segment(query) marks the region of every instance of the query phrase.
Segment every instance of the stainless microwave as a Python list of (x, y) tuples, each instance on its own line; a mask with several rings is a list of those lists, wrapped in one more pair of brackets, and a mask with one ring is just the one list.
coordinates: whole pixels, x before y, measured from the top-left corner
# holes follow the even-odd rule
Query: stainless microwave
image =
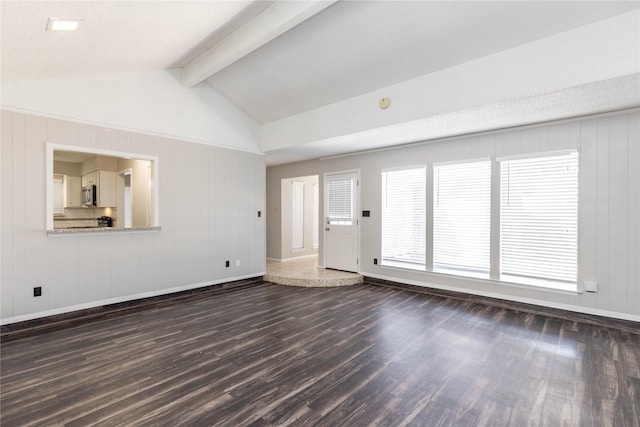
[(87, 185), (89, 186), (84, 186), (82, 189), (82, 204), (85, 206), (95, 206), (97, 205), (96, 194), (97, 193), (96, 189), (96, 185)]

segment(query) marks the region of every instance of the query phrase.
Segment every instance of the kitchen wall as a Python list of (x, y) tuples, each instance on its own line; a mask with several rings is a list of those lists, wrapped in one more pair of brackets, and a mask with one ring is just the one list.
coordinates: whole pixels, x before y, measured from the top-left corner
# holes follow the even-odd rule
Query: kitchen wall
[(97, 155), (88, 159), (81, 163), (81, 175), (87, 174), (96, 171), (100, 170), (107, 171), (118, 171), (118, 159), (114, 157), (104, 156)]
[(54, 161), (54, 167), (53, 169), (55, 174), (62, 174), (72, 176), (81, 177), (82, 173), (81, 168), (82, 165), (80, 163), (76, 163), (60, 161)]
[[(1, 115), (0, 254), (0, 313), (3, 324), (83, 308), (260, 275), (265, 272), (265, 217), (257, 217), (257, 210), (265, 211), (265, 168), (263, 155), (184, 141), (3, 110)], [(46, 142), (154, 156), (159, 157), (159, 231), (55, 236), (46, 234), (46, 201)], [(33, 297), (33, 286), (42, 286), (42, 297)], [(229, 269), (225, 267), (226, 259), (231, 261)]]
[(290, 256), (282, 246), (282, 210), (290, 207), (282, 207), (282, 180), (285, 179), (303, 176), (317, 175), (318, 167), (318, 161), (309, 161), (267, 168), (266, 173), (266, 224), (267, 258), (274, 260), (281, 260)]
[(117, 220), (117, 209), (113, 208), (104, 208), (92, 207), (84, 208), (81, 207), (77, 208), (64, 208), (64, 217), (60, 217), (54, 216), (54, 229), (76, 227), (94, 227), (98, 225), (97, 218), (103, 216), (109, 216)]
[[(628, 112), (604, 115), (474, 135), (352, 155), (268, 169), (268, 176), (282, 175), (287, 171), (308, 168), (308, 173), (319, 173), (321, 182), (320, 205), (323, 210), (323, 173), (357, 169), (361, 172), (360, 209), (371, 210), (371, 218), (361, 218), (360, 272), (365, 275), (411, 284), (428, 286), (577, 311), (640, 321), (640, 114), (637, 109)], [(449, 275), (402, 270), (373, 264), (373, 259), (381, 257), (381, 170), (387, 168), (426, 164), (430, 173), (432, 163), (559, 150), (573, 148), (580, 150), (579, 207), (579, 232), (578, 281), (597, 281), (598, 293), (566, 293), (525, 286), (516, 286), (488, 280), (470, 279)], [(323, 236), (321, 231), (319, 264), (323, 265)], [(275, 197), (268, 195), (268, 200), (272, 203)]]

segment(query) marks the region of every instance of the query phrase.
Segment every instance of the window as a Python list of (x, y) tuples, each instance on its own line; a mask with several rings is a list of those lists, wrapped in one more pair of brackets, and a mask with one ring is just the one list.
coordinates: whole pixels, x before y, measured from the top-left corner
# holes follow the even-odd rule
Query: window
[(426, 260), (426, 167), (420, 167), (407, 169), (382, 171), (382, 264), (417, 269), (424, 269)]
[(500, 258), (501, 280), (552, 287), (569, 290), (575, 290), (577, 281), (577, 220), (578, 198), (578, 152), (569, 152), (560, 154), (526, 158), (501, 160), (501, 221), (500, 236), (501, 254)]
[(64, 215), (65, 199), (65, 176), (61, 174), (53, 174), (53, 216), (60, 216)]
[(328, 195), (327, 200), (328, 205), (327, 212), (329, 225), (352, 225), (353, 221), (353, 179), (337, 177), (328, 181), (327, 186)]
[(473, 162), (443, 165), (434, 165), (433, 175), (434, 179), (433, 238), (433, 271), (480, 277), (489, 277), (490, 263), (491, 167), (490, 160)]
[[(115, 228), (159, 227), (159, 188), (158, 184), (159, 170), (157, 157), (130, 153), (47, 143), (46, 180), (46, 224), (47, 230), (66, 228), (73, 223), (69, 221), (53, 221), (61, 213), (60, 206), (64, 209), (65, 218), (84, 220), (91, 217), (109, 216), (115, 219)], [(88, 185), (96, 185), (96, 206), (83, 206), (83, 209), (68, 209), (82, 206), (81, 195), (81, 187)], [(65, 175), (62, 184), (63, 198), (55, 194), (60, 183), (55, 183), (57, 175)], [(126, 170), (132, 171), (126, 190), (124, 187), (124, 178), (122, 171)], [(125, 210), (125, 190), (128, 204)]]

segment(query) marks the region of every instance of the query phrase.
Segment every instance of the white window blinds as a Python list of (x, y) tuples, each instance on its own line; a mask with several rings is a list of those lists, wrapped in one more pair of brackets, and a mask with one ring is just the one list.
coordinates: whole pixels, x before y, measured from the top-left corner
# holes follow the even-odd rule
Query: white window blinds
[(501, 279), (520, 283), (544, 285), (544, 281), (559, 283), (574, 284), (574, 290), (577, 279), (577, 226), (578, 194), (578, 152), (565, 154), (501, 161)]
[(333, 178), (327, 182), (327, 214), (329, 223), (337, 225), (351, 225), (353, 221), (353, 179), (349, 178)]
[(65, 176), (61, 174), (53, 174), (53, 215), (64, 215), (65, 197)]
[(407, 268), (424, 269), (426, 254), (426, 167), (420, 167), (407, 169), (382, 171), (382, 264), (403, 266)]
[(491, 170), (490, 160), (473, 162), (434, 166), (433, 257), (433, 270), (437, 271), (470, 276), (489, 277), (490, 259)]

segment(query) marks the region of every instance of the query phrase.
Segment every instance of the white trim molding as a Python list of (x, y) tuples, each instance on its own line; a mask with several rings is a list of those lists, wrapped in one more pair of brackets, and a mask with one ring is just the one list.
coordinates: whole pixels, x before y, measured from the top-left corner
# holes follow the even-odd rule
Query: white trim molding
[(25, 321), (82, 310), (108, 305), (131, 301), (180, 292), (214, 285), (263, 276), (267, 272), (256, 273), (219, 279), (208, 282), (204, 282), (142, 293), (96, 301), (33, 313), (16, 316), (0, 320), (0, 325), (5, 325)]

